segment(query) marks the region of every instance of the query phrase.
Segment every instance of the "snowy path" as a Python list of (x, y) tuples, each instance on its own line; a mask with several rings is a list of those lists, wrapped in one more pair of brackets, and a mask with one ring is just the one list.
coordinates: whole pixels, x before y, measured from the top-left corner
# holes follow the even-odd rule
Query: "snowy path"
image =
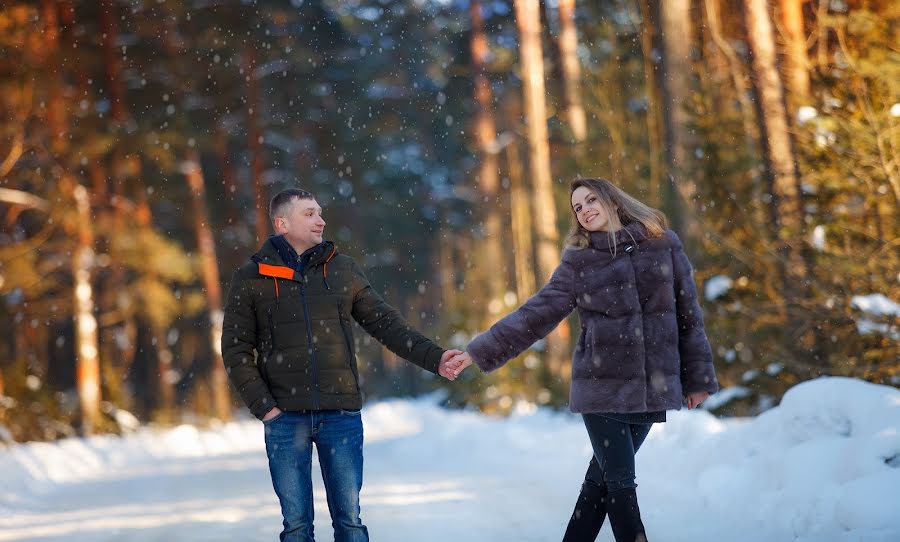
[[(900, 541), (900, 391), (836, 377), (794, 387), (779, 407), (753, 419), (722, 422), (703, 412), (671, 413), (667, 424), (656, 426), (638, 456), (639, 493), (650, 540), (679, 542), (713, 539), (735, 541)], [(186, 426), (163, 432), (145, 430), (126, 438), (101, 437), (17, 446), (0, 452), (0, 541), (264, 541), (276, 540), (281, 518), (267, 472), (261, 424), (248, 420), (205, 432)], [(444, 411), (428, 400), (373, 403), (364, 410), (366, 457), (362, 515), (374, 541), (559, 541), (591, 453), (579, 417), (536, 411), (501, 420), (470, 413)], [(318, 539), (331, 540), (331, 530), (318, 467), (314, 466)], [(599, 540), (613, 540), (606, 526)]]

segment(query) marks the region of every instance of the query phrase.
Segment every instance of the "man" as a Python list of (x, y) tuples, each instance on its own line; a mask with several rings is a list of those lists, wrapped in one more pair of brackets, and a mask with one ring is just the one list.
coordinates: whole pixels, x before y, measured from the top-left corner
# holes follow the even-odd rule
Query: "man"
[(445, 350), (410, 327), (397, 311), (380, 298), (354, 259), (339, 253), (332, 242), (323, 240), (325, 223), (321, 209), (311, 192), (288, 188), (272, 198), (269, 211), (277, 235), (271, 236), (257, 253), (234, 273), (225, 311), (222, 342), (223, 357), (230, 380), (251, 412), (265, 424), (265, 441), (273, 485), (280, 502), (283, 518), (282, 541), (313, 542), (312, 445), (317, 449), (336, 541), (368, 541), (368, 532), (358, 516), (363, 464), (363, 431), (360, 413), (362, 404), (350, 317), (395, 353), (427, 370), (452, 380), (456, 377), (442, 367), (460, 350)]

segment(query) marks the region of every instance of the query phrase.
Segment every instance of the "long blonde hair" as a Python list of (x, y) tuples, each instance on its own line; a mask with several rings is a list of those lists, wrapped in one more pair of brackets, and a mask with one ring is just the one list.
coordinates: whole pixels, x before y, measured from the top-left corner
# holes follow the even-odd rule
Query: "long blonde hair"
[[(609, 217), (609, 226), (608, 235), (610, 248), (615, 246), (615, 231), (635, 222), (641, 223), (647, 231), (650, 238), (662, 236), (668, 227), (666, 216), (662, 212), (643, 203), (628, 194), (608, 180), (600, 178), (587, 178), (572, 180), (570, 188), (570, 203), (572, 192), (581, 187), (585, 187), (598, 197), (599, 203)], [(585, 248), (590, 244), (590, 232), (581, 226), (573, 209), (570, 204), (573, 218), (573, 222), (565, 241), (566, 247)]]

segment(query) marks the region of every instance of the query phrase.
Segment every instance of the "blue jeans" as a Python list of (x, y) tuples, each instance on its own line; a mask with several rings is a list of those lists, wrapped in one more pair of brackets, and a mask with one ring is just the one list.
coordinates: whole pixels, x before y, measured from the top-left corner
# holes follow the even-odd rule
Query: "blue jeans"
[(326, 411), (286, 412), (264, 423), (266, 448), (273, 485), (281, 505), (284, 529), (280, 535), (281, 542), (313, 542), (313, 497), (311, 471), (312, 463), (312, 445), (316, 445), (336, 542), (369, 542), (368, 533), (360, 518), (359, 494), (362, 486), (363, 470), (363, 427), (359, 411), (330, 410)]

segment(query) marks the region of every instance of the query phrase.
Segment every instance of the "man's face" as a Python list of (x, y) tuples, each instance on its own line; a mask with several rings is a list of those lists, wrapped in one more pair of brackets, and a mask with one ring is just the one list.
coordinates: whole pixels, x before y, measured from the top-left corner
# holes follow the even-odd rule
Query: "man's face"
[(285, 212), (283, 216), (275, 217), (275, 229), (278, 234), (282, 234), (289, 243), (300, 253), (323, 242), (323, 235), (325, 223), (321, 215), (322, 210), (315, 199), (304, 199), (294, 198)]

